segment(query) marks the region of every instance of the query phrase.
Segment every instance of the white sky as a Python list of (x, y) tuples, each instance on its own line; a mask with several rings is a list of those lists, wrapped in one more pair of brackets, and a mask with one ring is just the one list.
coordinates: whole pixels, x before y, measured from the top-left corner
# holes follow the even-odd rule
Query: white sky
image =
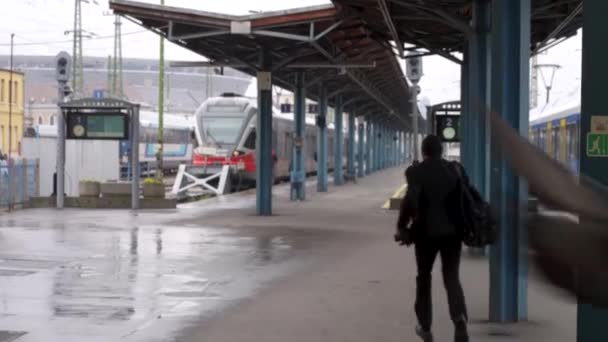
[[(15, 33), (15, 55), (55, 55), (62, 50), (72, 52), (71, 36), (64, 35), (64, 31), (73, 29), (74, 0), (1, 0), (3, 7), (3, 15), (0, 21), (0, 54), (9, 54), (10, 33)], [(261, 1), (245, 0), (165, 0), (165, 5), (231, 14), (247, 14), (250, 10), (259, 11), (277, 10), (330, 3), (330, 0), (265, 0)], [(424, 58), (424, 67), (425, 75), (421, 82), (422, 92), (421, 96), (429, 98), (433, 104), (458, 99), (460, 91), (459, 87), (460, 71), (459, 66), (440, 57), (433, 56)], [(552, 97), (564, 96), (580, 87), (580, 35), (553, 49), (538, 59), (542, 63), (557, 63), (563, 66), (556, 74)], [(83, 3), (83, 28), (103, 38), (87, 39), (83, 43), (86, 56), (107, 56), (113, 53), (113, 16), (109, 14), (108, 0), (96, 0), (100, 5)], [(123, 20), (123, 56), (134, 58), (157, 58), (159, 37), (130, 22)], [(166, 58), (172, 60), (201, 60), (198, 56), (168, 42), (166, 46)], [(545, 92), (540, 78), (539, 85), (542, 105)], [(160, 0), (139, 0), (148, 3), (160, 3)]]

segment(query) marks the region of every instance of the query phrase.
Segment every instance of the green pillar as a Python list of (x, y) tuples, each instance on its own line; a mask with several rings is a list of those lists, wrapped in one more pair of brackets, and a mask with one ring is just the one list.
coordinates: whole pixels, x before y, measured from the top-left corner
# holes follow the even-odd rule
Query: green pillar
[[(580, 146), (580, 173), (593, 179), (604, 185), (608, 185), (608, 158), (599, 157), (588, 157), (587, 150), (592, 146), (587, 146), (587, 134), (591, 133), (593, 118), (601, 117), (606, 118), (608, 114), (606, 107), (605, 83), (608, 78), (608, 48), (606, 44), (606, 38), (608, 34), (608, 27), (606, 23), (606, 13), (608, 13), (608, 0), (584, 0), (583, 24), (582, 83)], [(577, 342), (593, 342), (608, 341), (608, 308), (596, 305), (591, 301), (584, 298), (578, 298), (577, 326)], [(604, 146), (603, 154), (608, 154), (608, 146)], [(592, 284), (582, 282), (583, 286)], [(586, 220), (582, 216), (581, 221)]]

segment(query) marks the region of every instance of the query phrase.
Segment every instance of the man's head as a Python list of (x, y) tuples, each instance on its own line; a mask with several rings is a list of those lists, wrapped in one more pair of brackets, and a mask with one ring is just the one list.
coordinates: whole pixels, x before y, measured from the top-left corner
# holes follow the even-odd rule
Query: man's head
[(422, 154), (425, 159), (430, 158), (437, 158), (441, 157), (442, 153), (442, 145), (440, 139), (435, 135), (428, 135), (422, 142), (421, 150), (422, 148)]

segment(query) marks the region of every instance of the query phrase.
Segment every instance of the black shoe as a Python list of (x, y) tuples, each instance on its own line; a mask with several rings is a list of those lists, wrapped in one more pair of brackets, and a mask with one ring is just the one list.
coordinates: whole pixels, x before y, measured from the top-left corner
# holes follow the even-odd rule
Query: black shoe
[(426, 331), (424, 330), (419, 326), (417, 326), (416, 329), (416, 334), (425, 342), (432, 342), (434, 341), (432, 333), (430, 331)]
[(455, 332), (454, 338), (454, 342), (469, 342), (469, 336), (466, 328), (464, 329), (456, 329)]

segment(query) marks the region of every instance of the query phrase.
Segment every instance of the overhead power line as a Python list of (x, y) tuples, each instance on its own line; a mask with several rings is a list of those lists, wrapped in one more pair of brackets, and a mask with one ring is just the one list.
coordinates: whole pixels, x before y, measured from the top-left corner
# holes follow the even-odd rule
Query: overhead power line
[[(73, 43), (73, 40), (62, 40), (58, 41), (35, 42), (19, 43), (15, 43), (14, 46), (34, 46), (60, 44)], [(88, 40), (97, 40), (114, 39), (114, 35), (108, 35), (106, 36), (95, 36), (86, 39)], [(146, 32), (151, 32), (147, 30), (141, 30), (139, 31), (135, 31), (121, 34), (123, 36), (139, 34)], [(25, 40), (29, 40), (29, 38), (24, 37), (17, 35), (15, 36)], [(10, 46), (10, 44), (6, 43), (0, 43), (0, 46)]]

